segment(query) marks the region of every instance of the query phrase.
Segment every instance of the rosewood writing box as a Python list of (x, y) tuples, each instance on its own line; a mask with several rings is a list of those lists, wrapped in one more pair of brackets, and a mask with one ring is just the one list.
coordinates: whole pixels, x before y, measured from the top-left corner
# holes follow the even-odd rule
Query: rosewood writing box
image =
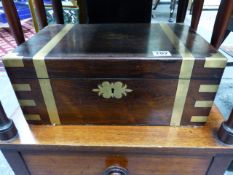
[(99, 25), (56, 25), (45, 28), (29, 40), (4, 57), (5, 66), (24, 114), (29, 123), (40, 124), (66, 124), (147, 125), (170, 125), (174, 126), (187, 125), (200, 125), (204, 124), (211, 108), (226, 62), (225, 58), (196, 33), (185, 26), (177, 24), (172, 25), (164, 24), (104, 24)]

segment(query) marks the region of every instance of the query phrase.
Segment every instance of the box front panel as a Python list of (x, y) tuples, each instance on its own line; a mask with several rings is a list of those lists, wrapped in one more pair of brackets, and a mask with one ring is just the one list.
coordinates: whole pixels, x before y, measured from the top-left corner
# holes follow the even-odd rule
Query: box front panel
[[(218, 87), (218, 80), (191, 80), (188, 91), (187, 97), (183, 97), (185, 104), (182, 109), (179, 105), (177, 110), (174, 105), (177, 92), (178, 80), (174, 79), (167, 80), (153, 79), (72, 79), (68, 80), (62, 79), (56, 79), (46, 80), (51, 82), (52, 98), (44, 92), (48, 88), (46, 84), (40, 83), (37, 80), (27, 79), (15, 80), (12, 82), (18, 99), (26, 118), (30, 123), (39, 124), (91, 124), (124, 125), (171, 125), (172, 118), (174, 121), (181, 120), (181, 125), (203, 125), (206, 121), (212, 106), (216, 91)], [(51, 107), (51, 100), (54, 100), (56, 109)], [(181, 109), (182, 116), (177, 116), (176, 111)]]
[(51, 82), (53, 88), (53, 92), (61, 122), (63, 124), (88, 124), (129, 125), (170, 125), (170, 121), (171, 117), (177, 84), (177, 80), (172, 80), (136, 79), (132, 80), (122, 79), (100, 79), (66, 80), (52, 79)]

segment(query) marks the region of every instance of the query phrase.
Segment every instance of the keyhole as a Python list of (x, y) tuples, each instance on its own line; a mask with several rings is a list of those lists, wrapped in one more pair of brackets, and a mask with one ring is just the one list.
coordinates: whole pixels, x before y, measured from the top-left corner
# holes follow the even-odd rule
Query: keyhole
[(111, 89), (112, 94), (114, 94), (114, 88)]

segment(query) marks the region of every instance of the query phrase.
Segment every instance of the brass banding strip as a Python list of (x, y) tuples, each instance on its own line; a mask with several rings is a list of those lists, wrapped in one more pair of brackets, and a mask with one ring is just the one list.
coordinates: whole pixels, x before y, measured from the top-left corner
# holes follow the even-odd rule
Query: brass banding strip
[(52, 90), (51, 84), (49, 79), (39, 79), (39, 82), (44, 99), (46, 107), (47, 107), (48, 114), (51, 122), (53, 124), (60, 124), (60, 119), (58, 113), (58, 112), (55, 101)]
[(31, 91), (31, 89), (30, 84), (13, 84), (13, 89), (16, 91)]
[(207, 122), (208, 116), (192, 116), (191, 118), (191, 122), (199, 122), (201, 123), (204, 122), (202, 123)]
[(49, 78), (47, 68), (45, 62), (45, 56), (49, 54), (49, 53), (64, 37), (72, 28), (75, 25), (71, 24), (67, 24), (59, 32), (38, 52), (33, 57), (33, 62), (39, 82), (44, 100), (46, 105), (51, 124), (60, 124), (60, 121), (57, 108), (54, 97), (51, 84)]
[(199, 92), (209, 92), (212, 93), (210, 92), (214, 93), (217, 92), (219, 85), (200, 85), (199, 90)]
[(22, 107), (25, 106), (36, 106), (36, 104), (34, 100), (19, 100), (20, 107), (21, 105)]
[(200, 107), (198, 108), (205, 107), (203, 108), (208, 107), (212, 107), (213, 103), (213, 101), (196, 101), (194, 107)]
[(182, 61), (181, 66), (178, 83), (175, 99), (173, 107), (171, 121), (170, 120), (170, 125), (176, 126), (180, 126), (181, 121), (185, 103), (190, 83), (190, 79), (191, 77), (195, 59), (193, 55), (191, 53), (179, 39), (176, 35), (167, 24), (160, 24), (160, 25), (164, 32), (166, 34), (170, 41), (180, 54), (182, 57)]
[(211, 56), (212, 57), (207, 57), (205, 61), (204, 67), (207, 68), (225, 68), (226, 64), (227, 64), (227, 60), (222, 54), (218, 53)]
[(41, 120), (41, 118), (39, 114), (26, 114), (24, 115), (26, 120), (39, 121)]
[(72, 28), (75, 25), (71, 24), (66, 24), (61, 31), (56, 34), (48, 43), (33, 56), (33, 63), (35, 67), (36, 73), (38, 78), (49, 78), (47, 69), (44, 60), (46, 55), (48, 55), (50, 51), (54, 48)]
[(2, 57), (4, 65), (6, 66), (4, 67), (24, 67), (23, 58), (23, 56), (18, 56), (18, 53), (14, 53), (13, 52), (9, 53)]

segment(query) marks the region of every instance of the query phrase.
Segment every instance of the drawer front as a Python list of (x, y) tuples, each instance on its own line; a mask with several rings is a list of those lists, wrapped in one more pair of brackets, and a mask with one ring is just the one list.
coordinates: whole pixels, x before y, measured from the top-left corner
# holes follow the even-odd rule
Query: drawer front
[(190, 157), (168, 156), (164, 156), (133, 154), (116, 155), (110, 154), (100, 154), (96, 153), (92, 154), (84, 153), (55, 153), (23, 152), (22, 155), (32, 175), (98, 175), (103, 175), (105, 171), (108, 167), (114, 166), (121, 167), (127, 170), (129, 175), (195, 175), (205, 175), (209, 166), (211, 158), (207, 157)]

